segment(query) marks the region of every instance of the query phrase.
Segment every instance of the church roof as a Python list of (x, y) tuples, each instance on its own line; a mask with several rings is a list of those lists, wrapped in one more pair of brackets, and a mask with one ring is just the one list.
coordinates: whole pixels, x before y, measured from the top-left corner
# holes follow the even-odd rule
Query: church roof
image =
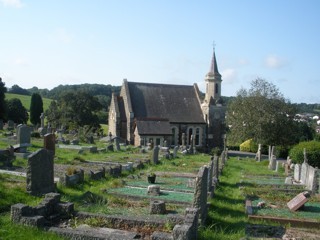
[(161, 84), (128, 82), (128, 86), (130, 94), (132, 107), (135, 118), (157, 118), (168, 119), (172, 123), (205, 123), (200, 105), (194, 86), (182, 85)]
[(207, 76), (217, 76), (221, 77), (221, 75), (218, 70), (217, 62), (215, 54), (215, 50), (213, 50), (213, 53), (211, 63), (209, 73), (208, 71)]
[(140, 121), (136, 121), (136, 126), (138, 130), (138, 134), (141, 135), (170, 135), (172, 134), (169, 121), (167, 120), (144, 120)]

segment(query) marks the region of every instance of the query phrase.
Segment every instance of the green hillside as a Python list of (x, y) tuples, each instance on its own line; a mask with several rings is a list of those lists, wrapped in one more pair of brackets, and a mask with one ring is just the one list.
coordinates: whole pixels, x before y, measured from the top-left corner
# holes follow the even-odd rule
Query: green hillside
[[(30, 110), (31, 96), (15, 94), (9, 93), (7, 93), (5, 94), (6, 100), (9, 100), (13, 98), (19, 98), (25, 108), (29, 111)], [(44, 111), (48, 109), (50, 104), (52, 100), (53, 99), (43, 98), (42, 99), (43, 103), (43, 107)]]

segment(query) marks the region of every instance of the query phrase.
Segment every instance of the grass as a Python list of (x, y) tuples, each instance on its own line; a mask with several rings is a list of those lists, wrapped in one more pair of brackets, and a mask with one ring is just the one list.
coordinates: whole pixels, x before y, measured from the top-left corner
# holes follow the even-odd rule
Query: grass
[[(5, 93), (5, 96), (6, 100), (10, 100), (11, 99), (16, 98), (20, 99), (21, 102), (24, 107), (29, 111), (30, 111), (31, 97), (31, 96), (16, 94), (9, 93)], [(53, 101), (52, 99), (44, 98), (42, 98), (43, 103), (43, 107), (44, 111), (48, 109), (50, 105), (51, 101)]]

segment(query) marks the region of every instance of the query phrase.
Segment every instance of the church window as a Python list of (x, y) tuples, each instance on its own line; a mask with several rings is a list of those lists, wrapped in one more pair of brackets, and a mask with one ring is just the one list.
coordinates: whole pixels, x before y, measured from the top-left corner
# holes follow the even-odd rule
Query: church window
[(173, 127), (172, 130), (171, 145), (176, 145), (177, 134), (177, 130), (176, 127)]
[(193, 134), (193, 128), (189, 128), (188, 135), (188, 144), (192, 145), (191, 144), (191, 137)]
[(215, 93), (218, 94), (219, 92), (219, 86), (217, 82), (215, 85)]
[(200, 145), (200, 128), (196, 128), (195, 140), (195, 144), (198, 145)]

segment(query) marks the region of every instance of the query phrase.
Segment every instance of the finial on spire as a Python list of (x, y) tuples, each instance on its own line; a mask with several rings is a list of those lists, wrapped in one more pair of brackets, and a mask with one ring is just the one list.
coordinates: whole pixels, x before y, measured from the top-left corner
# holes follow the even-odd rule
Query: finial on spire
[(213, 47), (213, 51), (215, 51), (215, 47), (216, 45), (214, 40), (212, 45)]

